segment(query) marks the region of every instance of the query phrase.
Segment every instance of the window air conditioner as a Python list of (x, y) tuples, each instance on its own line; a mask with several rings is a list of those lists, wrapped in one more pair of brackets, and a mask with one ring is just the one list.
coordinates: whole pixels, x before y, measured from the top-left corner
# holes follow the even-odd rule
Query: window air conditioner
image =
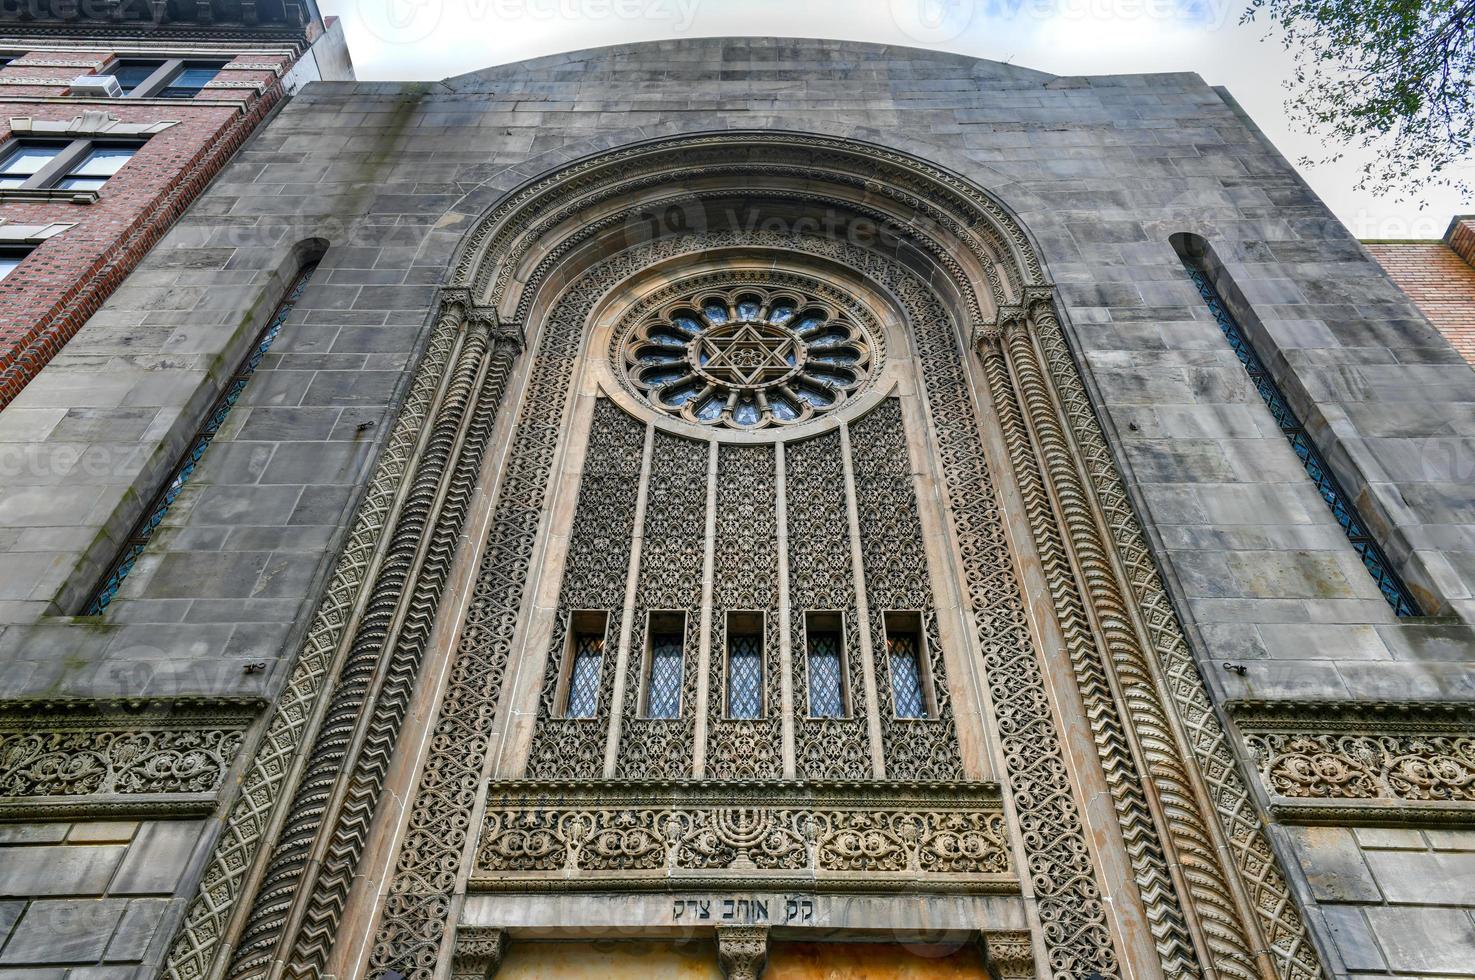
[(116, 78), (111, 75), (85, 75), (75, 78), (72, 82), (69, 89), (70, 95), (111, 98), (119, 98), (123, 95), (121, 88)]

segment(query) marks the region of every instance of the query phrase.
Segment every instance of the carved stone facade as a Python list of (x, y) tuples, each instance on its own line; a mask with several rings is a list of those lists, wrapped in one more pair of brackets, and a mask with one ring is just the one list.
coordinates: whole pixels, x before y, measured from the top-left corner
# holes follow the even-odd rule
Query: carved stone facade
[[(1083, 313), (1082, 295), (1116, 296), (1160, 261), (1125, 228), (1065, 241), (1046, 206), (942, 146), (764, 122), (738, 111), (721, 130), (617, 131), (518, 164), (435, 219), (437, 256), (384, 246), (384, 268), (341, 272), (331, 242), (300, 298), (308, 326), (345, 322), (313, 301), (350, 281), (388, 309), (415, 280), (416, 338), (380, 424), (336, 417), (362, 437), (350, 510), (265, 704), (230, 722), (187, 714), (127, 730), (106, 717), (0, 732), (0, 777), (23, 806), (217, 807), (220, 820), (159, 966), (177, 980), (526, 977), (624, 971), (752, 978), (842, 970), (873, 947), (877, 970), (1002, 980), (1329, 980), (1402, 971), (1389, 943), (1382, 967), (1338, 937), (1397, 919), (1397, 901), (1377, 889), (1334, 900), (1310, 854), (1334, 827), (1376, 852), (1403, 848), (1432, 864), (1457, 851), (1475, 787), (1470, 718), (1463, 708), (1224, 696), (1270, 654), (1239, 635), (1240, 661), (1206, 656), (1229, 631), (1176, 562), (1184, 549), (1287, 594), (1309, 532), (1247, 571), (1224, 542), (1267, 539), (1183, 522), (1197, 504), (1141, 489), (1184, 446), (1166, 438), (1144, 462), (1129, 434), (1172, 417), (1209, 430), (1231, 414), (1169, 412), (1155, 380), (1137, 395), (1156, 414), (1121, 415), (1121, 390), (1092, 352), (1106, 333), (1140, 342), (1162, 306)], [(1243, 353), (1263, 339), (1220, 254), (1173, 227), (1162, 283), (1130, 285), (1142, 303), (1183, 299), (1198, 347), (1175, 353), (1183, 392), (1236, 383), (1278, 453), (1334, 429), (1300, 404), (1296, 377), (1262, 381), (1284, 358)], [(1373, 494), (1340, 473), (1337, 494), (1293, 483), (1327, 513), (1315, 540), (1333, 550), (1382, 534)], [(1409, 629), (1379, 593), (1395, 574), (1410, 609), (1446, 609), (1405, 546), (1377, 540), (1380, 580), (1360, 583), (1358, 610)], [(1067, 106), (1092, 86), (957, 58), (927, 72), (971, 66), (1022, 97)], [(1326, 445), (1275, 471), (1290, 483), (1347, 455)], [(702, 66), (728, 42), (682, 42)], [(305, 329), (301, 356), (336, 365)], [(1356, 550), (1340, 566), (1368, 578)]]

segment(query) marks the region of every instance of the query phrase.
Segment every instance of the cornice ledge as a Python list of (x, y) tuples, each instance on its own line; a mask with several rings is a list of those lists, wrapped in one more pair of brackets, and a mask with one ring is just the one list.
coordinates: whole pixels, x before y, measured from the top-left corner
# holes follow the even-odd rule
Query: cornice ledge
[(1458, 721), (1475, 719), (1475, 702), (1444, 702), (1409, 700), (1252, 699), (1236, 698), (1223, 701), (1224, 710), (1238, 722), (1267, 721), (1279, 722), (1316, 721), (1349, 717), (1373, 727), (1378, 720), (1407, 721), (1418, 719)]

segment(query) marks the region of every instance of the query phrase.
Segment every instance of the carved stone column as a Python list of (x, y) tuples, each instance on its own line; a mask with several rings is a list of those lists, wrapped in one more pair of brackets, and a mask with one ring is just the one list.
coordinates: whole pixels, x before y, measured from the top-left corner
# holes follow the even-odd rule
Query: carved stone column
[(506, 932), (502, 929), (488, 928), (464, 928), (458, 930), (455, 940), (455, 951), (452, 963), (451, 980), (489, 980), (499, 971), (507, 944)]
[(335, 935), (416, 678), (441, 591), (514, 360), (521, 347), (520, 336), (499, 326), (494, 311), (477, 308), (464, 288), (444, 291), (437, 329), (456, 329), (459, 338), (431, 420), (417, 447), (409, 484), (337, 677), (335, 688), (237, 949), (229, 976), (236, 980), (272, 976), (304, 976), (321, 969)]
[(759, 980), (766, 966), (768, 937), (768, 927), (718, 927), (717, 932), (718, 954), (719, 964), (726, 980)]

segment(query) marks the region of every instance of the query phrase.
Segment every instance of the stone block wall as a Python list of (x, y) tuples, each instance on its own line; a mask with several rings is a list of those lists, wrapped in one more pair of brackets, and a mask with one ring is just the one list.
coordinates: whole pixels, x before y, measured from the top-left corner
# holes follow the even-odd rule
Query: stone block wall
[(1293, 828), (1290, 835), (1299, 865), (1328, 925), (1329, 934), (1350, 976), (1412, 976), (1475, 977), (1475, 830), (1313, 826)]
[[(1475, 500), (1461, 462), (1475, 452), (1475, 373), (1269, 145), (1228, 96), (1189, 74), (1065, 78), (952, 55), (846, 42), (708, 38), (572, 53), (428, 84), (330, 83), (309, 86), (251, 139), (127, 281), (0, 417), (0, 500), (0, 693), (9, 698), (133, 695), (278, 698), (433, 314), (437, 287), (474, 219), (526, 180), (602, 150), (649, 138), (717, 129), (816, 132), (891, 146), (955, 170), (995, 193), (1039, 242), (1077, 358), (1210, 688), (1219, 700), (1341, 702), (1356, 715), (1367, 701), (1475, 702)], [(1418, 816), (1384, 839), (1422, 840), (1421, 849), (1378, 846), (1333, 819), (1276, 826), (1327, 960), (1336, 975), (1454, 976), (1475, 958), (1467, 897), (1452, 887), (1424, 897), (1395, 883), (1400, 854), (1455, 868), (1465, 859)], [(1251, 339), (1397, 565), (1440, 616), (1398, 619), (1388, 608), (1214, 323), (1168, 239), (1179, 231), (1201, 235), (1216, 250)], [(317, 274), (151, 548), (104, 617), (73, 615), (174, 464), (283, 293), (297, 244), (318, 237), (329, 243)], [(13, 896), (7, 903), (103, 899), (125, 857), (60, 896)], [(13, 903), (5, 955), (43, 946)], [(1425, 947), (1465, 959), (1418, 961), (1399, 940), (1432, 929)], [(189, 898), (202, 865), (192, 864), (176, 888), (125, 901)], [(1316, 884), (1345, 866), (1360, 885), (1335, 894)], [(109, 954), (104, 946), (66, 968), (89, 969)], [(53, 964), (13, 959), (3, 968), (53, 970)], [(75, 846), (57, 836), (15, 848)]]
[(0, 825), (0, 978), (116, 980), (154, 975), (142, 965), (159, 957), (182, 901), (176, 895), (206, 825), (202, 820), (161, 820), (141, 821), (83, 820)]

